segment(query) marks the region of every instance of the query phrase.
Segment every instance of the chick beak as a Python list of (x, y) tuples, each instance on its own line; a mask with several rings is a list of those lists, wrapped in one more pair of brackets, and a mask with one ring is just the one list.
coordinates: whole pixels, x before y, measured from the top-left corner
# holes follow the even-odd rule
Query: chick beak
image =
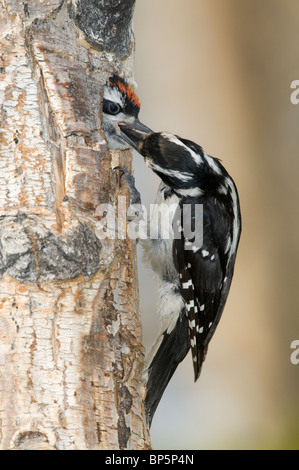
[(147, 137), (147, 135), (153, 132), (152, 130), (143, 124), (137, 119), (133, 123), (129, 123), (122, 121), (118, 123), (121, 133), (120, 137), (135, 149), (138, 151), (141, 147), (145, 138)]

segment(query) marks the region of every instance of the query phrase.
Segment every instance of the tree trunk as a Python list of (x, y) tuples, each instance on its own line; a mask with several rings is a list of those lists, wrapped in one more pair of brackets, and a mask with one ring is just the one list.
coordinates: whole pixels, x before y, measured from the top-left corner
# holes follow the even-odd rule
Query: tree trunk
[(130, 168), (131, 152), (109, 152), (101, 130), (101, 98), (105, 81), (115, 71), (130, 78), (132, 73), (133, 38), (131, 24), (135, 0), (49, 0), (45, 3), (38, 0), (0, 0), (0, 245), (0, 449), (147, 449), (150, 445), (143, 407), (144, 390), (140, 379), (143, 358), (137, 284), (135, 280), (136, 265), (135, 246), (128, 240), (102, 240), (97, 237), (97, 207), (102, 203), (114, 204), (120, 194), (126, 195), (126, 188), (121, 188), (112, 170), (119, 163)]

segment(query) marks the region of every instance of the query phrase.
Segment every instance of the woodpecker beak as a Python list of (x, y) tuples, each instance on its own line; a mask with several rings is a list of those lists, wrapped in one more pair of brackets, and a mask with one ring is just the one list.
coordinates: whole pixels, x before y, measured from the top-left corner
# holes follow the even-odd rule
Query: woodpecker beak
[(152, 130), (143, 124), (137, 119), (131, 124), (123, 121), (118, 123), (118, 125), (121, 131), (121, 138), (131, 146), (138, 151), (139, 151), (143, 142), (147, 135), (153, 132)]

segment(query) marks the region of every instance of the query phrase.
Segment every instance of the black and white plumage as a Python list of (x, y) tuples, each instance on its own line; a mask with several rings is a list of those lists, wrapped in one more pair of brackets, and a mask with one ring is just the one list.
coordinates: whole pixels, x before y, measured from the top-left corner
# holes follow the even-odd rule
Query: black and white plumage
[[(208, 346), (221, 317), (228, 295), (232, 279), (241, 229), (241, 220), (238, 195), (235, 184), (219, 160), (206, 155), (199, 145), (166, 132), (155, 133), (149, 130), (142, 130), (122, 117), (117, 125), (120, 130), (119, 137), (138, 151), (144, 157), (146, 165), (162, 179), (158, 192), (155, 209), (169, 219), (169, 237), (164, 237), (158, 224), (151, 219), (151, 238), (142, 241), (147, 258), (160, 278), (159, 303), (159, 313), (161, 321), (161, 331), (146, 361), (144, 375), (147, 389), (146, 404), (148, 419), (150, 423), (166, 387), (177, 367), (191, 348), (195, 381), (199, 377)], [(186, 222), (183, 210), (184, 206), (189, 209), (189, 224), (194, 234), (185, 233)], [(197, 207), (203, 207), (201, 226), (197, 226), (196, 215)], [(200, 243), (195, 235), (197, 229), (202, 231)]]
[[(162, 180), (157, 199), (158, 206), (173, 205), (182, 210), (173, 210), (172, 227), (178, 226), (182, 237), (176, 238), (147, 240), (145, 246), (148, 258), (161, 279), (160, 296), (160, 314), (162, 321), (162, 330), (147, 361), (146, 370), (147, 395), (146, 400), (147, 409), (150, 423), (167, 385), (178, 365), (191, 349), (195, 381), (199, 377), (208, 346), (221, 317), (228, 295), (232, 279), (241, 229), (241, 219), (238, 194), (235, 184), (219, 160), (206, 155), (200, 146), (190, 141), (165, 132), (159, 133), (147, 133), (142, 136), (129, 126), (120, 123), (121, 129), (144, 158), (146, 163)], [(186, 238), (184, 233), (183, 206), (191, 208), (191, 220), (195, 213), (196, 205), (203, 205), (202, 229), (202, 239), (200, 244), (193, 239)]]
[(130, 143), (127, 142), (121, 132), (118, 123), (123, 121), (133, 126), (136, 131), (138, 129), (143, 132), (148, 132), (152, 130), (140, 123), (138, 116), (140, 109), (140, 102), (137, 96), (133, 90), (123, 78), (116, 75), (112, 75), (104, 88), (103, 105), (102, 116), (103, 114), (103, 129), (110, 148), (113, 149), (127, 149), (131, 147)]

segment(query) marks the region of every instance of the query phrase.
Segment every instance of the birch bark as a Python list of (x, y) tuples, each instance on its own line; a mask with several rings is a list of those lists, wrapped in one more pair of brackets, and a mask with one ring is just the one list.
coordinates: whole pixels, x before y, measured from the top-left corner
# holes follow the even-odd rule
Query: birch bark
[(119, 194), (126, 195), (126, 190), (120, 187), (112, 170), (118, 163), (130, 168), (131, 152), (109, 153), (101, 128), (101, 100), (104, 84), (111, 73), (116, 72), (132, 77), (133, 50), (134, 44), (131, 24), (135, 0), (68, 0), (29, 1), (0, 0), (0, 342), (0, 449), (145, 449), (151, 446), (143, 408), (144, 391), (140, 379), (143, 355), (136, 274), (136, 255), (134, 245), (128, 240), (100, 240), (96, 235), (97, 220), (96, 211), (100, 203), (116, 203)]

